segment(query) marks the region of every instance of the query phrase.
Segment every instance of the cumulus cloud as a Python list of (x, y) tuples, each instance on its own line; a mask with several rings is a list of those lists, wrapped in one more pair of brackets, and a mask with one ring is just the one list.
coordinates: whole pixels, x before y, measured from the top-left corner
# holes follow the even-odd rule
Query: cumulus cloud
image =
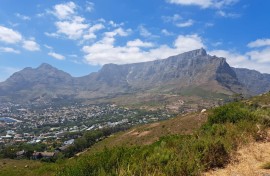
[[(38, 44), (33, 40), (25, 40), (22, 35), (18, 32), (13, 30), (14, 29), (7, 28), (3, 26), (0, 26), (0, 41), (1, 41), (8, 44), (15, 44), (22, 43), (22, 47), (27, 50), (32, 51), (36, 51), (40, 50), (40, 48)], [(7, 52), (18, 53), (16, 54), (20, 53), (19, 51), (9, 47), (2, 47), (1, 50), (3, 52)]]
[(181, 50), (181, 52), (189, 51), (195, 49), (202, 48), (206, 48), (206, 47), (203, 43), (202, 39), (199, 35), (195, 34), (191, 35), (182, 35), (178, 36), (178, 37), (175, 42), (175, 47)]
[(60, 21), (56, 22), (55, 24), (57, 28), (57, 32), (58, 34), (62, 34), (66, 35), (69, 39), (77, 39), (81, 38), (85, 29), (88, 28), (88, 24), (84, 24), (85, 19), (79, 16), (75, 16), (72, 20)]
[(20, 52), (20, 51), (13, 48), (7, 47), (0, 47), (0, 52), (12, 53), (19, 54)]
[(167, 36), (175, 35), (171, 32), (170, 33), (167, 29), (163, 29), (162, 28), (161, 33)]
[(220, 10), (216, 12), (217, 15), (221, 17), (228, 18), (237, 18), (241, 17), (241, 15), (236, 13), (228, 13), (222, 10)]
[(270, 39), (258, 39), (255, 41), (250, 42), (247, 46), (251, 48), (255, 48), (259, 47), (270, 46)]
[(44, 34), (49, 37), (54, 37), (55, 38), (59, 37), (59, 34), (55, 33), (53, 33), (45, 32)]
[(127, 42), (127, 46), (130, 47), (142, 47), (147, 48), (155, 46), (152, 44), (154, 43), (148, 42), (144, 42), (139, 39), (138, 39), (131, 41)]
[(69, 2), (55, 5), (52, 12), (51, 13), (55, 15), (57, 18), (61, 19), (65, 19), (69, 18), (73, 15), (75, 14), (76, 4), (73, 2), (71, 1)]
[[(163, 59), (173, 55), (179, 54), (188, 51), (199, 48), (204, 47), (202, 40), (197, 34), (191, 35), (180, 35), (175, 41), (172, 47), (166, 45), (162, 45), (158, 47), (154, 48), (152, 44), (147, 42), (144, 42), (138, 39), (131, 41), (127, 42), (127, 44), (123, 46), (115, 46), (115, 37), (120, 35), (119, 31), (117, 34), (114, 30), (111, 35), (105, 34), (104, 38), (90, 46), (84, 46), (82, 50), (85, 52), (85, 59), (87, 63), (97, 65), (102, 65), (110, 63), (121, 64), (142, 62), (146, 61), (150, 61), (158, 59)], [(147, 50), (143, 50), (146, 46), (149, 47), (151, 46), (151, 49)]]
[(259, 71), (263, 73), (270, 73), (269, 65), (270, 63), (270, 48), (265, 48), (267, 49), (259, 50), (255, 50), (247, 52), (243, 54), (239, 53), (235, 51), (223, 50), (216, 50), (208, 52), (212, 55), (215, 55), (219, 57), (224, 57), (231, 66), (239, 68), (246, 68), (255, 70)]
[(248, 57), (249, 55), (251, 59), (256, 62), (261, 63), (268, 63), (269, 65), (270, 61), (270, 47), (260, 50), (251, 51), (247, 53)]
[[(66, 37), (69, 39), (74, 40), (78, 40), (82, 38), (85, 34), (87, 29), (89, 28), (89, 24), (85, 23), (85, 18), (82, 17), (78, 15), (77, 11), (78, 7), (74, 2), (70, 1), (65, 3), (55, 5), (52, 10), (48, 13), (52, 14), (58, 18), (58, 20), (54, 23), (56, 27), (57, 31), (55, 32), (45, 32), (45, 36), (46, 35), (50, 37), (57, 37), (55, 38), (62, 37)], [(86, 37), (86, 38), (90, 38), (94, 36), (91, 34), (87, 36)], [(90, 2), (85, 3), (89, 5)]]
[(151, 37), (152, 35), (152, 33), (142, 25), (141, 24), (138, 28), (141, 36), (146, 37)]
[(219, 8), (227, 6), (232, 5), (238, 2), (240, 0), (165, 0), (169, 3), (180, 5), (191, 6), (189, 5), (198, 6), (202, 8)]
[(40, 50), (40, 46), (33, 40), (27, 40), (23, 41), (23, 48), (30, 51), (39, 51)]
[(56, 59), (60, 60), (64, 60), (65, 58), (66, 57), (62, 55), (54, 52), (49, 52), (48, 55)]
[(11, 44), (17, 43), (21, 41), (22, 40), (22, 36), (19, 32), (12, 30), (14, 29), (7, 28), (3, 26), (0, 26), (0, 41)]
[(172, 16), (162, 16), (162, 20), (165, 22), (176, 22), (182, 19), (182, 18), (179, 14), (175, 14)]
[(28, 16), (23, 15), (18, 13), (14, 14), (17, 15), (15, 16), (23, 20), (30, 20), (32, 19)]
[(179, 23), (175, 25), (182, 28), (185, 27), (189, 27), (193, 25), (194, 23), (195, 22), (191, 19), (188, 19), (190, 20), (180, 23)]
[(92, 12), (94, 9), (94, 3), (92, 2), (86, 1), (86, 9), (84, 9), (88, 12)]
[(97, 37), (95, 33), (96, 32), (105, 28), (105, 26), (103, 24), (99, 23), (100, 24), (96, 24), (92, 26), (88, 29), (88, 33), (82, 37), (86, 40), (89, 39), (95, 39)]

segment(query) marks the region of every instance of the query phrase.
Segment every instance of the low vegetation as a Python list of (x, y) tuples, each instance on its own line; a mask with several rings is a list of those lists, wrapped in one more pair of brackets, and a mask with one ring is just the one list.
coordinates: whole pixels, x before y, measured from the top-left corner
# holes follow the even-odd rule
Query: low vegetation
[(87, 156), (83, 156), (70, 161), (60, 168), (56, 175), (145, 175), (198, 175), (210, 169), (224, 167), (230, 160), (237, 149), (242, 146), (252, 141), (264, 140), (265, 134), (265, 130), (268, 126), (268, 121), (262, 120), (266, 118), (265, 114), (268, 114), (269, 109), (240, 102), (235, 102), (212, 110), (206, 123), (202, 127), (192, 134), (180, 135), (171, 135), (160, 138), (160, 140), (150, 145), (130, 147), (115, 147), (111, 149), (105, 148), (104, 151)]
[(270, 170), (270, 162), (265, 164), (261, 167), (264, 169)]

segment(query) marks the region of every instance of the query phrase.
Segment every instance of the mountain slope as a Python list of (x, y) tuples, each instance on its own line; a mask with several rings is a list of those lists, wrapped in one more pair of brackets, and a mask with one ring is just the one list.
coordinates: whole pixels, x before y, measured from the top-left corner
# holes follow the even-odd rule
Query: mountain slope
[(108, 96), (108, 94), (127, 93), (131, 93), (140, 91), (159, 90), (159, 92), (179, 92), (181, 89), (191, 87), (201, 87), (208, 90), (230, 94), (233, 92), (246, 92), (238, 80), (235, 73), (227, 63), (225, 59), (207, 55), (206, 51), (204, 49), (200, 49), (181, 54), (176, 56), (173, 56), (163, 60), (159, 60), (141, 63), (121, 65), (109, 64), (105, 65), (99, 72), (91, 74), (80, 79), (81, 82), (88, 82), (87, 87), (90, 92), (98, 93), (99, 91), (103, 92), (102, 96)]
[(242, 84), (254, 95), (260, 94), (265, 92), (270, 91), (270, 74), (263, 74), (257, 71), (243, 68), (233, 68), (233, 69), (237, 75), (238, 79), (240, 82)]
[[(53, 67), (47, 64), (43, 64), (36, 69), (27, 68), (14, 74), (6, 81), (0, 84), (0, 91), (1, 101), (13, 101), (18, 102), (39, 101), (44, 100), (49, 101), (53, 98), (59, 98), (63, 97), (76, 100), (80, 99), (89, 100), (96, 100), (103, 99), (107, 101), (113, 98), (127, 96), (134, 96), (136, 100), (139, 94), (143, 97), (155, 97), (159, 96), (163, 97), (169, 94), (176, 96), (184, 94), (183, 92), (191, 91), (193, 95), (200, 94), (209, 95), (218, 94), (231, 95), (235, 93), (247, 94), (245, 86), (244, 78), (238, 78), (235, 70), (230, 67), (224, 58), (208, 55), (204, 49), (199, 49), (160, 60), (139, 63), (122, 65), (110, 64), (104, 65), (100, 71), (78, 78), (74, 78), (68, 74)], [(260, 90), (255, 93), (263, 91), (264, 90)]]
[(48, 64), (41, 64), (37, 69), (30, 68), (26, 68), (14, 74), (4, 82), (0, 84), (0, 96), (5, 98), (9, 100), (15, 99), (15, 100), (20, 102), (26, 100), (32, 100), (44, 97), (48, 98), (52, 98), (61, 95), (66, 95), (71, 96), (74, 92), (74, 78), (70, 75), (53, 67)]

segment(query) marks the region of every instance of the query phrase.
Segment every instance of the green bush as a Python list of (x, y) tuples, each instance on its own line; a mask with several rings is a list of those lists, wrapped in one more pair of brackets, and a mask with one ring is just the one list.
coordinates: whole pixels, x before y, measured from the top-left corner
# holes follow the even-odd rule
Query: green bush
[(218, 124), (222, 124), (227, 122), (232, 123), (236, 123), (242, 120), (250, 120), (252, 121), (257, 119), (255, 117), (251, 112), (244, 104), (239, 102), (234, 102), (236, 103), (231, 103), (215, 109), (212, 112), (209, 116), (208, 119), (208, 123), (209, 125)]

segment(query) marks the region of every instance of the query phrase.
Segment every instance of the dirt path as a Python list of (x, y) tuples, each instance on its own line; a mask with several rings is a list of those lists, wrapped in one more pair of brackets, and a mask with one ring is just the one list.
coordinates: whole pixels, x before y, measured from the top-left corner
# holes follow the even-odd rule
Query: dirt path
[(270, 162), (270, 142), (267, 142), (263, 143), (254, 143), (250, 144), (237, 152), (236, 161), (230, 164), (225, 168), (223, 169), (219, 169), (215, 171), (211, 171), (207, 173), (205, 173), (205, 176), (270, 176), (270, 170), (267, 170), (261, 169), (261, 166), (266, 163)]

